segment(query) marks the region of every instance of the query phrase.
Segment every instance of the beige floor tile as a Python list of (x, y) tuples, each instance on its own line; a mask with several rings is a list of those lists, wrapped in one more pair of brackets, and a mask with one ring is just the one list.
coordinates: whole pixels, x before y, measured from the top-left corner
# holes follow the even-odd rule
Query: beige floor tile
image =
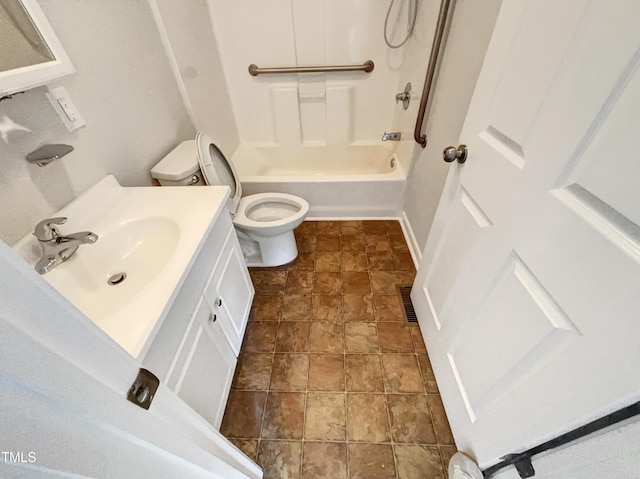
[(383, 369), (386, 391), (395, 393), (410, 392), (418, 392), (422, 393), (424, 390), (422, 379), (415, 355), (409, 354), (382, 354)]
[(366, 247), (368, 252), (375, 251), (384, 251), (391, 252), (391, 244), (387, 234), (367, 234), (365, 231), (365, 241)]
[(417, 356), (423, 378), (423, 382), (427, 393), (430, 394), (439, 394), (438, 386), (430, 363), (427, 354), (420, 354)]
[(416, 274), (415, 272), (407, 271), (398, 271), (396, 273), (395, 272), (397, 280), (397, 284), (406, 285), (413, 285), (415, 278)]
[(350, 479), (396, 479), (396, 473), (392, 446), (385, 444), (364, 444), (352, 443), (348, 445), (349, 457), (349, 467)]
[(261, 295), (265, 295), (282, 294), (283, 292), (287, 277), (287, 271), (274, 271), (262, 270), (260, 271), (254, 271), (252, 274), (253, 282), (256, 294)]
[(319, 234), (317, 236), (317, 243), (316, 250), (318, 253), (323, 252), (339, 252), (341, 249), (341, 237), (337, 234), (335, 235)]
[(371, 290), (373, 294), (390, 295), (396, 294), (396, 285), (398, 282), (395, 272), (381, 271), (369, 271), (371, 286)]
[(369, 270), (368, 257), (364, 251), (356, 251), (344, 250), (342, 253), (342, 271), (361, 272), (365, 272)]
[(235, 375), (232, 387), (236, 389), (259, 390), (264, 390), (268, 389), (270, 380), (273, 357), (273, 353), (247, 353), (243, 352), (238, 359), (236, 367)]
[(311, 271), (289, 271), (287, 277), (285, 291), (286, 295), (304, 295), (311, 294), (313, 290), (314, 273)]
[(298, 257), (287, 266), (288, 271), (313, 271), (315, 268), (315, 254), (310, 252), (306, 253), (299, 252)]
[(242, 349), (245, 352), (273, 352), (275, 344), (278, 327), (278, 322), (268, 322), (253, 322), (249, 323), (246, 329), (245, 337), (243, 342)]
[(380, 346), (380, 350), (384, 353), (389, 352), (410, 353), (414, 351), (413, 341), (411, 335), (410, 327), (408, 324), (401, 322), (377, 322)]
[(286, 294), (283, 298), (283, 302), (281, 318), (284, 321), (307, 321), (311, 319), (312, 307), (312, 298), (310, 294), (306, 295), (298, 295)]
[(373, 321), (374, 317), (372, 299), (371, 295), (355, 294), (345, 294), (343, 297), (343, 316), (345, 321)]
[(440, 395), (428, 395), (427, 399), (433, 420), (438, 441), (439, 444), (446, 445), (455, 445), (453, 437)]
[(387, 399), (391, 424), (391, 433), (394, 441), (398, 443), (427, 444), (436, 444), (437, 440), (431, 416), (427, 402), (427, 397), (423, 394), (388, 394)]
[(340, 230), (342, 235), (356, 235), (364, 233), (363, 228), (363, 222), (359, 220), (352, 221), (340, 221)]
[(408, 251), (394, 250), (392, 255), (394, 266), (396, 271), (404, 271), (415, 272), (415, 266), (411, 255)]
[(315, 253), (317, 245), (317, 237), (314, 235), (305, 235), (301, 236), (296, 236), (296, 242), (299, 253)]
[(404, 311), (397, 294), (392, 295), (374, 295), (372, 299), (374, 307), (374, 312), (376, 320), (381, 322), (390, 321), (405, 321)]
[(261, 440), (257, 462), (263, 469), (263, 479), (299, 479), (301, 475), (302, 441), (275, 441)]
[(326, 221), (320, 220), (322, 221), (316, 221), (317, 229), (317, 235), (341, 235), (341, 221)]
[(309, 341), (310, 321), (282, 321), (279, 325), (276, 344), (276, 352), (307, 352), (309, 347)]
[(366, 248), (365, 239), (364, 235), (360, 234), (356, 235), (345, 235), (341, 236), (341, 248), (343, 252), (349, 251), (364, 252)]
[(384, 220), (366, 220), (362, 222), (363, 230), (365, 234), (380, 234), (382, 235), (387, 233), (387, 228)]
[(256, 461), (258, 453), (258, 439), (249, 439), (229, 438), (229, 441), (233, 443), (237, 447), (246, 455), (252, 460)]
[(401, 226), (399, 221), (397, 220), (385, 220), (385, 225), (386, 231), (389, 235), (393, 235), (398, 236), (403, 238), (403, 234)]
[(381, 394), (371, 394), (349, 393), (347, 396), (347, 429), (349, 441), (377, 442), (387, 442), (390, 440), (388, 415), (387, 406), (385, 395)]
[(267, 439), (302, 439), (303, 434), (305, 394), (292, 392), (269, 392), (265, 409), (261, 433), (261, 437)]
[(278, 295), (255, 295), (252, 305), (250, 319), (253, 321), (271, 321), (280, 319), (280, 317), (282, 306), (282, 296)]
[(276, 391), (302, 391), (306, 390), (309, 365), (309, 359), (307, 354), (291, 353), (276, 353), (274, 357), (269, 389)]
[(343, 299), (341, 295), (319, 295), (317, 294), (313, 296), (312, 307), (312, 316), (313, 320), (342, 321)]
[(310, 327), (309, 344), (309, 351), (313, 352), (340, 353), (344, 353), (344, 325), (340, 322), (333, 322), (319, 321), (317, 322), (312, 322)]
[(329, 393), (311, 392), (307, 394), (305, 427), (304, 436), (305, 440), (315, 440), (342, 441), (346, 440), (346, 415), (345, 394), (341, 393)]
[(315, 235), (317, 232), (317, 221), (304, 221), (294, 230), (296, 237), (300, 236), (309, 235)]
[(426, 351), (426, 346), (422, 335), (419, 327), (417, 324), (412, 326), (410, 329), (414, 346), (414, 348), (417, 353), (421, 353), (426, 354), (427, 350)]
[(322, 272), (340, 272), (342, 268), (341, 254), (340, 251), (334, 252), (323, 252), (319, 251), (316, 253), (315, 264), (315, 271)]
[(317, 442), (305, 442), (303, 448), (303, 468), (302, 479), (347, 479), (347, 449), (345, 443)]
[(313, 353), (309, 355), (309, 364), (308, 389), (311, 391), (345, 391), (344, 355), (340, 354), (333, 354)]
[(341, 273), (333, 272), (316, 272), (314, 276), (313, 287), (314, 294), (336, 295), (340, 294), (342, 290), (342, 278)]
[(377, 328), (375, 323), (369, 322), (349, 322), (344, 324), (345, 336), (345, 347), (347, 352), (352, 353), (375, 353), (379, 351)]
[(229, 396), (220, 431), (225, 437), (250, 438), (258, 438), (260, 431), (262, 419), (267, 393), (260, 391), (247, 391), (231, 390)]
[(356, 354), (346, 354), (345, 359), (346, 387), (347, 391), (354, 392), (384, 392), (384, 382), (381, 361), (379, 355)]
[(445, 478), (439, 451), (436, 446), (410, 445), (393, 445), (396, 458), (398, 471), (398, 477), (405, 479), (443, 479)]
[(368, 272), (356, 272), (346, 271), (342, 273), (342, 287), (344, 294), (367, 294), (371, 292), (371, 289)]
[(395, 271), (394, 256), (387, 251), (371, 251), (367, 253), (369, 265), (369, 269), (372, 271)]

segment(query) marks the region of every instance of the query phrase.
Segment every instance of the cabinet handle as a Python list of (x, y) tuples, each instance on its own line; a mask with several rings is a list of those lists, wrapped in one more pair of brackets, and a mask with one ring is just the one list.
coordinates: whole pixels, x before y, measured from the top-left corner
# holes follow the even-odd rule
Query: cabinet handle
[(216, 306), (219, 307), (222, 305), (222, 299), (218, 298), (215, 303)]
[(212, 313), (209, 318), (210, 323), (215, 323), (217, 319), (217, 315)]

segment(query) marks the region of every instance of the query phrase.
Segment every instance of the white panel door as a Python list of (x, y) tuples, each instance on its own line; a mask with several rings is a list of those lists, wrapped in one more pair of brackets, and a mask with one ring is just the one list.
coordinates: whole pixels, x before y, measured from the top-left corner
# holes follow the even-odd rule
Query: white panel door
[(504, 2), (460, 138), (469, 148), (469, 157), (464, 165), (454, 164), (420, 266), (412, 296), (458, 447), (474, 456), (483, 468), (497, 462), (502, 455), (525, 450), (640, 398), (640, 191), (640, 156), (634, 143), (640, 128), (640, 29), (640, 2), (633, 0), (610, 2), (579, 0), (510, 0)]

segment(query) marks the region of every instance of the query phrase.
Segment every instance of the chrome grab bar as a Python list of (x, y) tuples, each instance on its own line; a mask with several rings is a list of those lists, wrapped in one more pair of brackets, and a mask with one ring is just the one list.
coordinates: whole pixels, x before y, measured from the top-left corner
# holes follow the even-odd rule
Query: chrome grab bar
[(441, 0), (440, 9), (435, 32), (426, 75), (414, 131), (414, 140), (425, 149), (427, 142), (426, 134), (422, 134), (423, 123), (427, 105), (429, 101), (436, 67), (440, 56), (440, 52), (447, 22), (449, 18), (449, 8), (452, 0)]
[(255, 76), (263, 74), (276, 74), (299, 73), (318, 73), (339, 72), (362, 71), (369, 73), (374, 70), (374, 61), (368, 60), (361, 65), (344, 65), (322, 66), (305, 66), (283, 67), (261, 68), (254, 64), (249, 65), (248, 69), (250, 76)]

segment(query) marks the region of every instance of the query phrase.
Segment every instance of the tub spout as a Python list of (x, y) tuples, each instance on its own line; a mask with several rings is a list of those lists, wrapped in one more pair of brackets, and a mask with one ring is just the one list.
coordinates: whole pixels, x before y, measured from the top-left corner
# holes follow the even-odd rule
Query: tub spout
[(383, 141), (399, 141), (401, 138), (401, 132), (384, 132), (384, 133), (381, 139)]

